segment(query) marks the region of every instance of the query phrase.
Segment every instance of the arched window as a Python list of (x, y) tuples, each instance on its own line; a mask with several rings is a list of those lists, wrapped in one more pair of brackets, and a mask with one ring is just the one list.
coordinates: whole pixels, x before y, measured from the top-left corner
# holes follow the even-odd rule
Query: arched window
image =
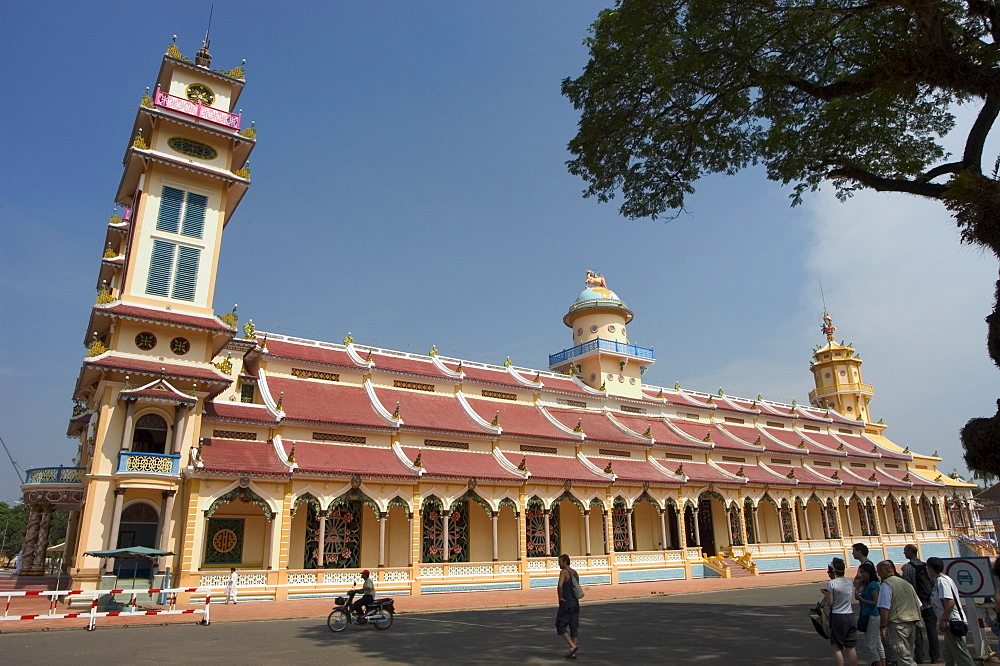
[(132, 450), (139, 453), (156, 453), (161, 454), (165, 453), (168, 428), (166, 420), (160, 415), (153, 413), (148, 413), (139, 418), (133, 431)]
[[(152, 505), (145, 502), (136, 502), (124, 508), (121, 514), (117, 548), (123, 548), (137, 546), (143, 546), (153, 548), (157, 547), (158, 525), (159, 519), (157, 510)], [(115, 558), (115, 570), (117, 575), (123, 578), (147, 578), (150, 574), (152, 561), (126, 560)]]

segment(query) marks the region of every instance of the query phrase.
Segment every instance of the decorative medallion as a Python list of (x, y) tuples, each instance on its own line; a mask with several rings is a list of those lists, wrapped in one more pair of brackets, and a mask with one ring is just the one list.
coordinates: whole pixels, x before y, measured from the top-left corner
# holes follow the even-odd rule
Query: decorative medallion
[(229, 529), (220, 529), (215, 534), (212, 540), (213, 546), (218, 553), (227, 553), (233, 550), (237, 544), (238, 540), (235, 532)]
[(623, 375), (619, 375), (618, 377), (618, 381), (623, 384), (625, 379)]
[(608, 373), (607, 378), (608, 380), (612, 380), (614, 379), (614, 375), (612, 373)]
[(635, 378), (630, 378), (629, 381), (630, 385), (635, 385), (636, 381)]
[(140, 349), (144, 351), (148, 351), (154, 348), (157, 344), (157, 340), (154, 334), (150, 332), (143, 332), (136, 335), (135, 340), (135, 345)]
[(186, 339), (182, 337), (175, 337), (170, 344), (170, 348), (172, 352), (178, 355), (184, 355), (190, 351), (190, 342)]
[(590, 381), (596, 381), (597, 377), (596, 373), (592, 373), (590, 376)]
[(215, 95), (213, 91), (204, 84), (196, 83), (186, 87), (186, 97), (193, 102), (199, 103), (205, 106), (213, 106), (215, 99)]
[(570, 491), (572, 485), (570, 480), (566, 480), (564, 484), (564, 491), (568, 492), (569, 491)]
[(215, 159), (218, 155), (217, 151), (210, 146), (184, 137), (173, 137), (168, 140), (168, 146), (176, 152), (199, 159), (206, 160), (210, 160)]
[(240, 477), (239, 482), (239, 487), (242, 488), (248, 488), (249, 486), (249, 478), (244, 476), (245, 477)]
[(596, 333), (598, 330), (598, 326), (594, 325), (592, 325), (590, 329), (592, 333)]
[(468, 482), (468, 488), (471, 490), (475, 489), (477, 485), (477, 479), (475, 478), (470, 478)]
[(582, 335), (583, 331), (582, 327), (577, 329), (577, 336), (578, 336)]
[(607, 330), (609, 331), (607, 332), (613, 333), (617, 330), (616, 329), (615, 325), (608, 325)]
[(352, 476), (351, 485), (353, 489), (358, 489), (361, 484), (361, 476), (356, 474)]

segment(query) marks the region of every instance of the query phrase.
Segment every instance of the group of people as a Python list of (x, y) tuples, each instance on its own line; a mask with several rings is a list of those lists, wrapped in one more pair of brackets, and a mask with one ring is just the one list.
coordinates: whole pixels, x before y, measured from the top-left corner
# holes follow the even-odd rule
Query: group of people
[[(834, 652), (834, 662), (837, 666), (862, 664), (884, 666), (888, 663), (906, 666), (925, 662), (938, 663), (942, 658), (947, 666), (974, 666), (965, 639), (968, 626), (956, 584), (944, 571), (944, 563), (940, 558), (930, 557), (925, 563), (919, 559), (916, 545), (907, 545), (904, 549), (905, 562), (900, 575), (891, 559), (875, 564), (868, 559), (869, 550), (862, 542), (852, 547), (852, 556), (859, 564), (854, 581), (845, 578), (846, 563), (836, 556), (828, 567), (829, 582), (824, 589), (824, 599), (830, 610), (830, 639)], [(853, 603), (856, 599), (860, 613), (854, 614)]]

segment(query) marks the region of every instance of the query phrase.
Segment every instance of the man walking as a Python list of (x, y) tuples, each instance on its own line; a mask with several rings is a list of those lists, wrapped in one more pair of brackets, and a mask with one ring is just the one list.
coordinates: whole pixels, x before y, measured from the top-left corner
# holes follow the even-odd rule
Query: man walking
[(911, 544), (904, 547), (904, 555), (909, 561), (902, 566), (902, 577), (913, 586), (921, 603), (921, 610), (922, 621), (917, 624), (914, 656), (917, 664), (922, 664), (929, 655), (929, 663), (938, 663), (940, 659), (940, 649), (937, 631), (937, 617), (931, 601), (934, 586), (926, 564), (918, 558), (918, 551), (915, 545)]
[(949, 625), (951, 621), (964, 622), (968, 626), (967, 619), (960, 605), (960, 595), (956, 585), (950, 577), (943, 573), (943, 561), (936, 557), (930, 557), (926, 565), (931, 578), (934, 582), (934, 589), (931, 600), (935, 612), (940, 619), (937, 628), (944, 634), (944, 659), (946, 666), (973, 666), (974, 662), (969, 652), (965, 636), (957, 636), (951, 633)]
[(889, 560), (884, 560), (875, 567), (882, 582), (877, 605), (880, 613), (880, 624), (881, 636), (886, 648), (887, 661), (895, 660), (897, 666), (916, 666), (913, 656), (916, 624), (923, 620), (920, 611), (920, 601), (913, 587), (897, 574), (894, 563)]
[(577, 572), (570, 567), (571, 560), (567, 554), (561, 554), (558, 559), (559, 566), (561, 570), (556, 587), (559, 604), (556, 619), (557, 634), (563, 637), (568, 646), (569, 650), (564, 656), (570, 659), (575, 659), (578, 651), (578, 637), (580, 604), (574, 587), (580, 583)]

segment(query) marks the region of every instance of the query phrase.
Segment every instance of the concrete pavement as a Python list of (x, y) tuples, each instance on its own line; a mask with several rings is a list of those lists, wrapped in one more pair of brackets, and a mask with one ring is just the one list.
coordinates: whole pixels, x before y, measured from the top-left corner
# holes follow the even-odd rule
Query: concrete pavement
[[(728, 579), (712, 578), (586, 586), (583, 605), (612, 600), (649, 598), (654, 595), (681, 595), (702, 592), (796, 585), (807, 583), (817, 583), (816, 600), (820, 598), (820, 586), (828, 580), (824, 571), (806, 571), (768, 574)], [(416, 596), (396, 596), (396, 606), (398, 614), (456, 611), (460, 610), (509, 608), (553, 605), (556, 593), (552, 587), (523, 590), (509, 590), (424, 594)], [(218, 623), (325, 617), (333, 606), (333, 598), (306, 599), (281, 601), (244, 601), (234, 605), (221, 604), (222, 595), (217, 593), (211, 606), (211, 622)], [(202, 615), (140, 615), (97, 618), (97, 629), (126, 626), (189, 623), (198, 622)], [(86, 617), (73, 619), (0, 621), (0, 633), (6, 633), (69, 629), (79, 629), (87, 624)], [(37, 597), (20, 598), (14, 597), (9, 611), (10, 615), (48, 612), (48, 600)], [(177, 608), (200, 608), (203, 604), (193, 604)], [(56, 612), (65, 613), (68, 609), (60, 604)], [(0, 592), (0, 602), (6, 601)]]

